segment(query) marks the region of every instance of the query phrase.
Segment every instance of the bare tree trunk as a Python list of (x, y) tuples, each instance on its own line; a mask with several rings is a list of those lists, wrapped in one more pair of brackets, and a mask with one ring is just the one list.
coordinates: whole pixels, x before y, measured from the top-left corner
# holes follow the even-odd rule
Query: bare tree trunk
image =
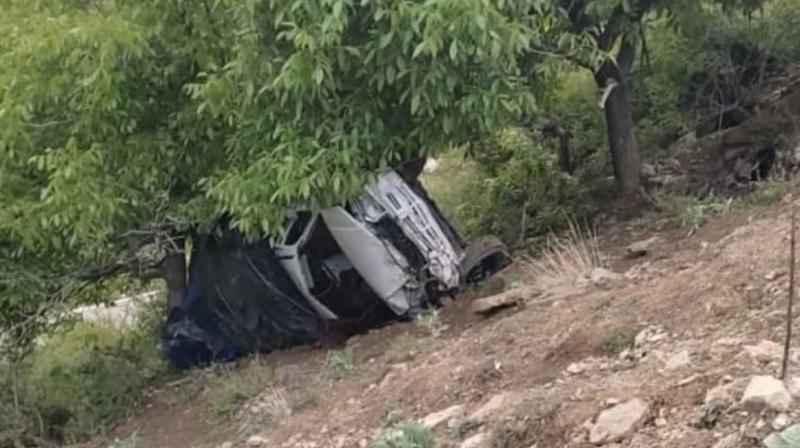
[(636, 51), (635, 43), (630, 39), (625, 39), (620, 45), (616, 63), (607, 60), (595, 74), (595, 80), (602, 89), (610, 89), (610, 93), (606, 96), (604, 106), (606, 121), (608, 142), (611, 152), (617, 191), (620, 196), (625, 197), (638, 194), (641, 186), (640, 172), (641, 162), (637, 145), (633, 131), (634, 127), (631, 110), (630, 99), (630, 83), (628, 77), (635, 59)]
[(183, 301), (184, 296), (187, 284), (187, 267), (185, 250), (186, 242), (184, 236), (173, 240), (172, 244), (168, 246), (166, 255), (162, 266), (163, 276), (167, 286), (167, 305), (169, 309), (179, 306)]

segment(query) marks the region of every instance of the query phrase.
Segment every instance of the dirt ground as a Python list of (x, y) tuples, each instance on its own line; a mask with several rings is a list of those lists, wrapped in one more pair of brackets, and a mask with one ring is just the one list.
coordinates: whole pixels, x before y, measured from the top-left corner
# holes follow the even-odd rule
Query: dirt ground
[[(587, 429), (602, 410), (618, 402), (640, 397), (649, 406), (646, 420), (612, 446), (701, 448), (715, 446), (723, 436), (736, 435), (738, 447), (756, 447), (768, 433), (776, 412), (747, 413), (734, 405), (721, 411), (710, 424), (696, 424), (707, 390), (720, 385), (737, 384), (755, 374), (776, 375), (779, 363), (752, 360), (742, 347), (764, 340), (782, 342), (786, 296), (789, 221), (786, 203), (735, 211), (706, 225), (690, 237), (674, 226), (653, 223), (645, 231), (630, 223), (617, 223), (600, 231), (600, 245), (608, 269), (620, 275), (605, 282), (571, 281), (487, 318), (471, 314), (466, 296), (443, 309), (437, 335), (415, 323), (400, 323), (350, 339), (348, 347), (354, 354), (354, 368), (336, 382), (324, 377), (326, 352), (307, 348), (267, 355), (264, 361), (276, 371), (276, 382), (268, 391), (289, 397), (288, 417), (265, 419), (262, 426), (243, 430), (245, 416), (223, 423), (209, 416), (207, 391), (201, 389), (179, 404), (172, 399), (182, 386), (162, 386), (153, 390), (139, 412), (114, 430), (112, 438), (138, 433), (140, 448), (235, 447), (248, 446), (328, 448), (367, 446), (396, 422), (419, 419), (452, 406), (461, 406), (468, 416), (491, 400), (498, 405), (482, 418), (454, 418), (434, 430), (439, 447), (457, 447), (474, 434), (486, 434), (484, 446), (496, 448), (589, 447)], [(524, 263), (517, 263), (482, 291), (467, 295), (478, 296), (504, 290), (504, 284), (526, 287), (535, 283)], [(657, 236), (643, 257), (630, 259), (624, 247)], [(674, 354), (688, 352), (688, 363), (667, 368)], [(800, 365), (793, 361), (792, 367), (800, 376)], [(787, 418), (797, 421), (798, 415), (790, 413)]]

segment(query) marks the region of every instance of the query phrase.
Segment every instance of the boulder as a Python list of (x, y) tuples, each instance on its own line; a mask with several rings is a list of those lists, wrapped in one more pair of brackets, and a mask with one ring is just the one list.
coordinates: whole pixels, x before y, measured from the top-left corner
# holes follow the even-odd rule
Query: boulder
[(464, 407), (461, 405), (455, 405), (448, 408), (429, 414), (420, 421), (420, 424), (426, 428), (433, 430), (452, 419), (464, 416), (465, 414)]
[(741, 403), (744, 408), (757, 411), (766, 408), (783, 412), (789, 410), (792, 401), (792, 397), (783, 382), (770, 376), (755, 376), (749, 382), (744, 392)]
[(744, 347), (745, 351), (755, 360), (763, 363), (776, 362), (781, 360), (783, 355), (783, 348), (780, 344), (767, 340), (763, 340), (756, 345), (748, 345)]
[(459, 448), (491, 448), (491, 435), (488, 433), (479, 433), (472, 436), (463, 441)]
[(476, 423), (483, 423), (493, 419), (494, 416), (504, 410), (515, 406), (523, 399), (523, 395), (518, 392), (504, 392), (496, 395), (492, 397), (483, 405), (470, 415), (468, 421)]
[(608, 443), (617, 442), (636, 429), (639, 424), (646, 418), (649, 411), (647, 403), (637, 397), (627, 402), (615, 406), (600, 413), (595, 424), (590, 431), (589, 438), (590, 442), (597, 445)]
[(652, 246), (661, 240), (656, 236), (655, 236), (648, 239), (640, 241), (635, 242), (631, 244), (626, 247), (626, 256), (629, 258), (637, 258), (642, 257), (648, 254)]
[(675, 370), (687, 367), (691, 364), (690, 354), (689, 354), (688, 350), (684, 350), (672, 356), (666, 361), (665, 366), (666, 370)]
[(721, 439), (713, 445), (713, 448), (739, 448), (741, 445), (741, 436), (737, 434), (731, 434)]

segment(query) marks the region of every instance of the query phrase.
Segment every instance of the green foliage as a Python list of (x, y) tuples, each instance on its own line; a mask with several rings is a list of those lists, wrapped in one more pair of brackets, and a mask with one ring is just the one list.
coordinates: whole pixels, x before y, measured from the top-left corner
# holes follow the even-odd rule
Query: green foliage
[(607, 353), (612, 355), (616, 355), (623, 352), (623, 351), (634, 347), (635, 339), (639, 329), (632, 327), (623, 327), (614, 331), (610, 337), (602, 344), (602, 350)]
[(779, 177), (771, 177), (764, 181), (757, 183), (752, 191), (742, 197), (742, 202), (747, 205), (768, 205), (780, 201), (788, 194), (792, 192), (794, 185), (792, 180)]
[(48, 336), (34, 352), (30, 360), (24, 383), (25, 401), (41, 415), (43, 425), (50, 432), (47, 436), (73, 441), (82, 439), (100, 432), (107, 423), (127, 413), (139, 399), (145, 383), (164, 370), (156, 340), (146, 330), (135, 330), (129, 334), (120, 329), (85, 323), (77, 323), (71, 328), (60, 331)]
[(703, 198), (699, 198), (694, 196), (687, 196), (667, 194), (663, 194), (656, 197), (655, 199), (659, 208), (671, 216), (680, 227), (687, 231), (687, 235), (692, 235), (704, 224), (710, 220), (724, 215), (729, 211), (733, 202), (732, 198), (722, 198), (714, 195), (710, 195)]
[(246, 365), (235, 368), (226, 369), (212, 383), (212, 395), (210, 399), (211, 409), (216, 418), (229, 419), (235, 416), (247, 402), (255, 397), (273, 383), (275, 379), (273, 370), (260, 360), (256, 359)]
[(429, 334), (434, 337), (439, 337), (444, 329), (444, 326), (441, 320), (441, 314), (439, 309), (433, 308), (421, 312), (416, 318), (416, 322), (417, 326), (425, 330)]
[(470, 237), (492, 232), (508, 242), (517, 242), (522, 232), (522, 208), (527, 207), (524, 235), (538, 235), (568, 227), (570, 219), (583, 219), (590, 215), (611, 191), (605, 153), (576, 147), (575, 153), (577, 168), (573, 174), (569, 174), (560, 167), (557, 143), (543, 137), (539, 132), (518, 128), (508, 128), (475, 150), (471, 161), (461, 161), (461, 155), (457, 152), (443, 156), (437, 171), (425, 175), (423, 182), (444, 212)]
[(337, 381), (342, 379), (350, 372), (355, 369), (355, 361), (352, 349), (348, 349), (328, 351), (323, 368), (324, 376), (331, 381)]
[(403, 423), (389, 430), (382, 439), (373, 444), (373, 448), (436, 448), (436, 442), (433, 435), (430, 430), (417, 423)]

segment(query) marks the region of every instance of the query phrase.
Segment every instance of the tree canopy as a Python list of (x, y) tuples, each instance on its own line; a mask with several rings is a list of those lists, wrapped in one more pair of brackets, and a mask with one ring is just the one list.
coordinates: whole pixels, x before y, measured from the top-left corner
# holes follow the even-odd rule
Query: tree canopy
[[(373, 170), (471, 141), (536, 112), (538, 94), (546, 90), (549, 61), (578, 61), (594, 70), (620, 62), (609, 54), (637, 33), (645, 14), (699, 4), (684, 0), (427, 0), (0, 0), (0, 191), (0, 320), (13, 308), (29, 313), (38, 306), (29, 297), (47, 297), (65, 291), (65, 287), (125, 272), (143, 275), (161, 266), (162, 254), (189, 231), (208, 231), (224, 215), (249, 236), (279, 233), (287, 211), (294, 206), (317, 208), (339, 203), (357, 193)], [(723, 0), (726, 6), (755, 6), (756, 0)]]

